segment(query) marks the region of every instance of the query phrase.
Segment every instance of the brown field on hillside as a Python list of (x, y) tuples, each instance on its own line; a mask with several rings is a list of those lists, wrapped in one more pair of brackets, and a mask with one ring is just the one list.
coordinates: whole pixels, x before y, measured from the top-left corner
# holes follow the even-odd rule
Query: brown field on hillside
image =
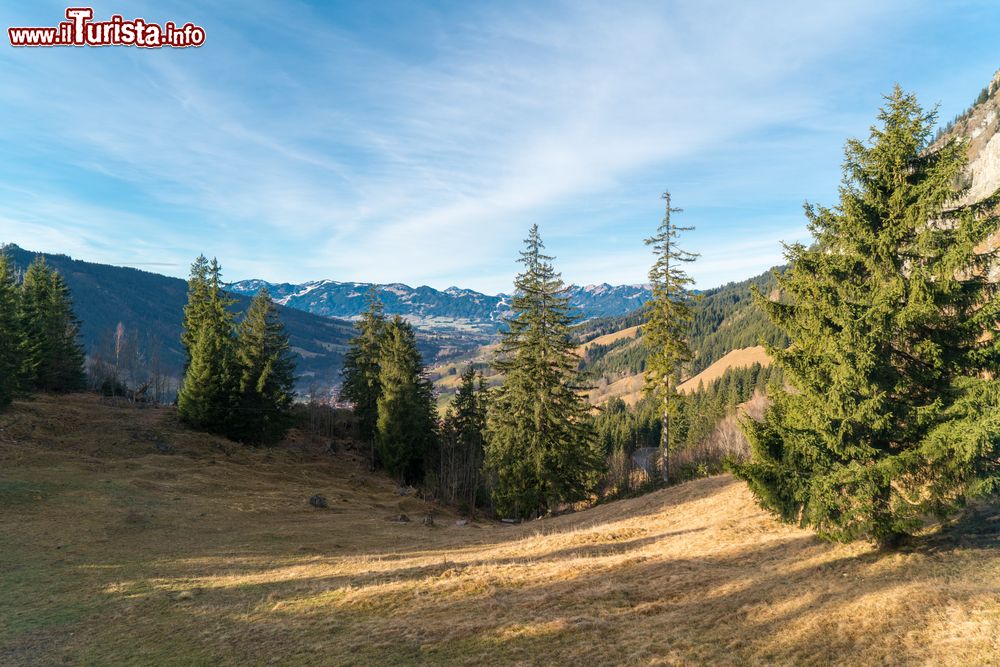
[[(697, 391), (699, 383), (703, 382), (706, 386), (723, 375), (728, 369), (748, 367), (758, 362), (763, 366), (768, 366), (771, 360), (763, 346), (756, 346), (731, 351), (698, 374), (678, 385), (677, 390), (682, 393)], [(603, 386), (588, 391), (588, 401), (594, 405), (599, 405), (614, 398), (621, 398), (627, 405), (634, 406), (643, 398), (644, 377), (641, 373), (624, 377)]]
[[(838, 546), (822, 542), (806, 531), (779, 524), (756, 506), (745, 486), (726, 475), (515, 527), (485, 521), (457, 526), (457, 516), (399, 492), (388, 479), (367, 473), (361, 460), (344, 449), (332, 455), (297, 436), (280, 448), (253, 450), (178, 427), (172, 410), (112, 407), (88, 395), (18, 402), (0, 417), (0, 664), (7, 665), (326, 665), (447, 664), (477, 665), (850, 664), (996, 664), (1000, 641), (1000, 509), (983, 506), (965, 522), (965, 539), (951, 529), (931, 535), (898, 552), (880, 553), (865, 545)], [(306, 501), (314, 492), (326, 495), (331, 507), (315, 510)], [(435, 511), (433, 527), (420, 520)]]
[(628, 405), (633, 406), (643, 398), (643, 389), (645, 382), (644, 376), (642, 373), (621, 378), (604, 386), (599, 386), (589, 391), (587, 397), (589, 402), (593, 405), (600, 405), (611, 399), (620, 398)]
[(590, 346), (597, 345), (609, 345), (623, 339), (632, 339), (637, 338), (641, 325), (638, 325), (600, 336), (590, 340), (575, 349), (576, 354), (583, 355)]
[(678, 391), (683, 393), (696, 391), (700, 382), (706, 386), (715, 380), (722, 377), (727, 370), (734, 368), (745, 368), (757, 363), (764, 367), (769, 366), (771, 359), (763, 346), (756, 346), (731, 351), (698, 374), (677, 386)]

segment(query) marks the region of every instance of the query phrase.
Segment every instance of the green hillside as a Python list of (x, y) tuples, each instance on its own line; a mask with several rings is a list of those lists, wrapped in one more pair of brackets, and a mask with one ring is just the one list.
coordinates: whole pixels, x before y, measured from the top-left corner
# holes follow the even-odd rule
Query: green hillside
[[(786, 338), (754, 304), (751, 290), (755, 287), (765, 294), (775, 290), (773, 271), (782, 271), (784, 267), (777, 267), (757, 276), (701, 292), (695, 307), (695, 315), (691, 330), (690, 345), (695, 357), (687, 375), (695, 375), (731, 351), (763, 344), (782, 346)], [(597, 344), (589, 345), (581, 361), (581, 370), (591, 382), (603, 379), (611, 381), (644, 372), (647, 352), (640, 336), (636, 338), (624, 338), (605, 345)], [(638, 310), (621, 317), (596, 319), (581, 324), (577, 329), (577, 336), (581, 343), (616, 331), (643, 324), (643, 310)]]

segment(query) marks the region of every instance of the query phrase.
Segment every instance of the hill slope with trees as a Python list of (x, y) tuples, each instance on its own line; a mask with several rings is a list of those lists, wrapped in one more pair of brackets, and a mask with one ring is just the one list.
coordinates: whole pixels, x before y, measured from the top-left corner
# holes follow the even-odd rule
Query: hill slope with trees
[[(167, 373), (179, 380), (184, 364), (184, 352), (181, 344), (182, 316), (187, 296), (187, 283), (182, 280), (132, 268), (106, 265), (75, 260), (67, 256), (41, 253), (48, 266), (59, 272), (70, 291), (77, 316), (81, 321), (81, 342), (88, 353), (97, 349), (112, 336), (120, 321), (127, 332), (136, 332), (141, 350), (148, 358), (157, 353)], [(354, 333), (350, 322), (321, 317), (278, 305), (278, 312), (287, 329), (299, 371), (297, 383), (301, 390), (314, 383), (327, 387), (337, 383), (347, 342)], [(38, 254), (12, 245), (6, 247), (15, 271), (23, 273)], [(251, 297), (234, 295), (233, 311), (243, 313), (249, 306)]]

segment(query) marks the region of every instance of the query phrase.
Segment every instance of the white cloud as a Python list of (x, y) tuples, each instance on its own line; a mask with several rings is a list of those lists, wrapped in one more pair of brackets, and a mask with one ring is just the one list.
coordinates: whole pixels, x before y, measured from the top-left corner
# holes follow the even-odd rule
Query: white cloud
[[(603, 239), (617, 232), (582, 208), (579, 202), (623, 189), (670, 166), (741, 141), (771, 126), (811, 121), (820, 99), (804, 73), (850, 46), (861, 30), (892, 10), (887, 4), (859, 2), (804, 6), (790, 3), (689, 4), (660, 11), (655, 4), (576, 3), (481, 6), (456, 18), (421, 13), (431, 37), (410, 59), (383, 43), (392, 37), (348, 32), (308, 7), (288, 4), (264, 6), (260, 21), (226, 26), (224, 16), (206, 16), (203, 23), (220, 26), (201, 50), (141, 52), (126, 49), (3, 53), (0, 92), (14, 92), (1, 138), (14, 143), (39, 174), (32, 197), (6, 190), (0, 238), (22, 224), (44, 244), (110, 259), (109, 244), (129, 247), (120, 254), (185, 264), (200, 251), (221, 256), (230, 276), (293, 280), (322, 277), (466, 286), (489, 291), (507, 289), (502, 267), (510, 267), (527, 224), (539, 221), (549, 237), (584, 236), (565, 253), (574, 274), (590, 266), (596, 275), (572, 277), (582, 283), (619, 277), (634, 283), (642, 236), (635, 237), (636, 252), (609, 252)], [(757, 257), (705, 250), (701, 272), (720, 275)], [(273, 39), (258, 45), (249, 31), (267, 27), (299, 40), (284, 52)], [(147, 7), (149, 16), (197, 15), (199, 8), (170, 9)], [(102, 182), (99, 192), (71, 182), (81, 171)], [(33, 207), (50, 194), (66, 204), (57, 210)], [(25, 147), (15, 132), (38, 144)]]

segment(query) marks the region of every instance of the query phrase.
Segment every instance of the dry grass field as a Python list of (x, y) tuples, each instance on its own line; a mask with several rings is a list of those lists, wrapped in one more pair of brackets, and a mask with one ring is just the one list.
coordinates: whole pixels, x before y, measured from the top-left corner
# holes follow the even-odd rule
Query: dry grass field
[[(682, 393), (695, 392), (701, 382), (706, 386), (715, 380), (722, 377), (728, 369), (749, 367), (758, 362), (763, 366), (768, 366), (771, 360), (763, 346), (755, 346), (731, 351), (699, 373), (678, 385), (677, 390)], [(643, 397), (644, 377), (642, 373), (621, 378), (603, 387), (590, 390), (587, 397), (591, 404), (598, 405), (614, 398), (620, 398), (627, 404), (634, 407)], [(608, 336), (622, 336), (630, 330), (624, 330)]]
[(594, 338), (579, 346), (575, 350), (576, 354), (583, 355), (589, 347), (596, 345), (609, 345), (623, 339), (634, 339), (638, 337), (641, 327), (639, 325), (631, 327)]
[[(0, 665), (378, 665), (423, 664), (511, 665), (816, 664), (999, 664), (1000, 641), (1000, 509), (983, 505), (959, 527), (935, 531), (899, 552), (881, 553), (865, 545), (828, 545), (805, 531), (778, 524), (755, 505), (745, 487), (730, 477), (711, 478), (572, 514), (516, 526), (484, 522), (458, 526), (454, 515), (437, 510), (433, 527), (420, 520), (436, 508), (398, 492), (386, 478), (368, 474), (349, 450), (332, 455), (295, 437), (279, 449), (251, 450), (177, 426), (172, 410), (111, 407), (88, 395), (17, 402), (0, 419)], [(306, 500), (313, 493), (325, 494), (330, 508), (313, 509)]]
[(764, 346), (755, 346), (731, 351), (696, 375), (681, 383), (677, 388), (680, 393), (695, 392), (698, 388), (698, 384), (703, 383), (706, 387), (712, 382), (722, 377), (731, 368), (747, 368), (758, 362), (763, 367), (769, 366), (771, 360)]

